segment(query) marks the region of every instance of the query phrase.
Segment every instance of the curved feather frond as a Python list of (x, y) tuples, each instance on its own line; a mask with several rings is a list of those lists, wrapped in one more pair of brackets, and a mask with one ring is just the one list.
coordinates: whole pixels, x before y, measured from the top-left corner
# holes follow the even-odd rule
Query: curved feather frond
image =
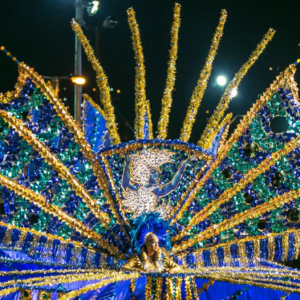
[(296, 69), (295, 65), (290, 65), (285, 71), (281, 73), (271, 85), (256, 102), (251, 109), (247, 113), (241, 121), (234, 132), (227, 141), (222, 149), (218, 154), (217, 159), (212, 162), (209, 169), (197, 184), (195, 188), (189, 196), (185, 201), (182, 206), (177, 207), (178, 212), (174, 215), (174, 219), (172, 220), (172, 224), (180, 219), (185, 211), (189, 208), (193, 200), (198, 192), (212, 176), (217, 167), (219, 166), (223, 159), (225, 159), (233, 145), (237, 142), (240, 136), (246, 131), (250, 124), (255, 118), (257, 114), (262, 108), (269, 100), (273, 94), (277, 92), (279, 87), (287, 85), (291, 87), (293, 94), (298, 100), (297, 93), (297, 88), (294, 81), (294, 76)]
[(171, 41), (170, 58), (169, 58), (167, 75), (166, 84), (163, 94), (161, 111), (160, 118), (158, 124), (158, 139), (166, 139), (167, 135), (167, 129), (169, 122), (169, 117), (172, 103), (173, 99), (172, 97), (172, 93), (174, 89), (176, 77), (176, 65), (178, 49), (178, 36), (180, 25), (180, 18), (181, 4), (175, 3), (174, 9), (172, 29), (171, 30)]
[(233, 79), (228, 85), (216, 109), (213, 114), (210, 118), (204, 131), (201, 136), (199, 143), (198, 141), (198, 146), (206, 148), (211, 138), (211, 135), (215, 130), (223, 116), (229, 105), (230, 101), (232, 97), (232, 90), (237, 89), (241, 81), (248, 71), (253, 65), (264, 50), (273, 37), (275, 33), (275, 29), (270, 29), (265, 35), (262, 40), (258, 45), (248, 60), (240, 69), (235, 75)]
[(90, 145), (86, 141), (83, 133), (78, 129), (76, 124), (72, 117), (69, 114), (61, 101), (57, 99), (49, 87), (45, 83), (43, 79), (32, 69), (25, 65), (22, 62), (19, 66), (20, 73), (22, 74), (22, 77), (29, 78), (38, 86), (53, 106), (54, 110), (56, 111), (57, 115), (67, 127), (74, 136), (74, 141), (79, 145), (82, 152), (84, 156), (90, 164), (93, 171), (93, 173), (96, 177), (100, 187), (107, 201), (114, 216), (119, 224), (123, 225), (124, 221), (121, 217), (118, 209), (113, 198), (109, 193), (109, 189), (105, 175), (98, 160), (96, 156), (93, 152)]
[(200, 77), (194, 90), (190, 101), (184, 122), (182, 127), (180, 136), (180, 140), (187, 142), (189, 140), (198, 110), (203, 98), (212, 69), (213, 62), (215, 58), (223, 32), (225, 23), (226, 22), (227, 14), (226, 10), (222, 10), (218, 25), (214, 35), (210, 49), (203, 69), (201, 70)]
[[(135, 85), (135, 112), (136, 116), (134, 130), (135, 128), (135, 137), (138, 139), (143, 139), (145, 134), (144, 130), (145, 124), (145, 119), (147, 116), (147, 108), (146, 87), (145, 70), (143, 50), (141, 42), (140, 33), (138, 25), (135, 16), (135, 12), (131, 7), (127, 11), (129, 25), (132, 35), (132, 39), (136, 62)], [(150, 105), (148, 105), (148, 110), (150, 113)], [(152, 129), (149, 130), (152, 131)]]

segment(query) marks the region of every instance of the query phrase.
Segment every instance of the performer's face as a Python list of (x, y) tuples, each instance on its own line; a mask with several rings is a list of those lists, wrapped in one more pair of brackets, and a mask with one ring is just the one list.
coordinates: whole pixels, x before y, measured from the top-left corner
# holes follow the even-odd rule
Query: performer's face
[(157, 252), (159, 247), (158, 241), (154, 239), (152, 239), (146, 243), (147, 252)]

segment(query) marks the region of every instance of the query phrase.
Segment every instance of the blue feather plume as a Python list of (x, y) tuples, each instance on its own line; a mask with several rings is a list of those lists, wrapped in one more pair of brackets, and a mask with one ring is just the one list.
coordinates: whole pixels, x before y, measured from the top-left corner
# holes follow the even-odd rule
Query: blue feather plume
[(159, 246), (167, 249), (165, 250), (171, 250), (171, 238), (175, 232), (175, 227), (171, 226), (169, 220), (162, 219), (158, 213), (153, 212), (143, 214), (137, 218), (133, 220), (131, 226), (132, 230), (130, 231), (131, 239), (131, 243), (132, 247), (136, 250), (138, 254), (140, 254), (142, 245), (144, 244), (145, 236), (150, 232), (154, 233), (158, 237), (159, 241)]

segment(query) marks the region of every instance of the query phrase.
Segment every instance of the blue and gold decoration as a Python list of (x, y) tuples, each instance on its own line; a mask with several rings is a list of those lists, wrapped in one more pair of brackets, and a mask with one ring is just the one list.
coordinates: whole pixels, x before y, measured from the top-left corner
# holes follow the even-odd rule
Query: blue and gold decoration
[(2, 46), (0, 50), (18, 64), (19, 76), (14, 90), (0, 95), (0, 299), (82, 299), (154, 300), (244, 299), (300, 299), (300, 271), (285, 266), (287, 262), (300, 259), (300, 111), (298, 89), (294, 77), (299, 60), (287, 67), (258, 99), (228, 138), (231, 114), (226, 114), (233, 89), (237, 89), (242, 80), (271, 40), (276, 31), (270, 29), (228, 86), (197, 145), (188, 142), (201, 103), (218, 49), (228, 13), (223, 9), (204, 67), (192, 95), (179, 139), (166, 139), (175, 80), (181, 5), (175, 4), (171, 34), (170, 57), (158, 128), (158, 136), (154, 136), (150, 105), (146, 92), (145, 62), (139, 28), (134, 10), (130, 8), (127, 12), (136, 63), (135, 90), (135, 140), (122, 142), (119, 135), (107, 76), (78, 23), (73, 19), (71, 25), (95, 71), (100, 94), (100, 105), (89, 96), (84, 94), (82, 129), (77, 127), (76, 123), (54, 91), (34, 70), (18, 60)]

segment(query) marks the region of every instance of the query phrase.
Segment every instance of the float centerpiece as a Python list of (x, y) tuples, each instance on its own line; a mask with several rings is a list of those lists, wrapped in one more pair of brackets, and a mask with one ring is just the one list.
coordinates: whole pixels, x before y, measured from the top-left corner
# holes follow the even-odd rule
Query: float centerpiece
[[(191, 98), (179, 140), (166, 140), (175, 79), (180, 21), (180, 4), (175, 4), (171, 36), (170, 58), (157, 135), (154, 139), (151, 117), (150, 104), (146, 97), (145, 66), (139, 30), (133, 9), (127, 10), (136, 62), (135, 101), (135, 140), (122, 143), (119, 137), (107, 77), (79, 25), (73, 20), (72, 25), (96, 73), (102, 108), (86, 94), (83, 109), (83, 130), (79, 128), (55, 93), (34, 70), (19, 62), (19, 76), (15, 90), (0, 95), (0, 175), (1, 197), (0, 249), (1, 271), (0, 295), (6, 299), (120, 299), (200, 299), (215, 299), (229, 296), (233, 299), (250, 292), (252, 299), (284, 297), (291, 293), (294, 299), (299, 299), (300, 271), (284, 267), (281, 263), (299, 258), (300, 236), (299, 214), (300, 204), (300, 151), (299, 147), (300, 115), (297, 85), (294, 80), (297, 62), (286, 69), (259, 98), (228, 139), (231, 114), (225, 114), (232, 96), (232, 90), (237, 89), (242, 79), (273, 37), (274, 30), (270, 29), (245, 63), (230, 82), (197, 145), (188, 143), (196, 116), (204, 94), (228, 14), (223, 9), (205, 64)], [(273, 125), (279, 119), (287, 126), (285, 131), (279, 133)]]

